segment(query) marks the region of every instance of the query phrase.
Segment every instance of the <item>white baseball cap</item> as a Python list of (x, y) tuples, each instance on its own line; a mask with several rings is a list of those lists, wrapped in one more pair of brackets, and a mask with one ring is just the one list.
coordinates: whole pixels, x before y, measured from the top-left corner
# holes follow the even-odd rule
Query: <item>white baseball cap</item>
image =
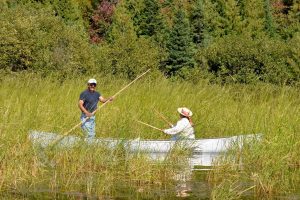
[(187, 117), (191, 117), (193, 115), (192, 111), (185, 107), (181, 107), (176, 110), (182, 115)]
[(88, 80), (88, 84), (93, 84), (91, 83), (97, 84), (97, 83), (96, 79), (92, 79), (94, 78)]

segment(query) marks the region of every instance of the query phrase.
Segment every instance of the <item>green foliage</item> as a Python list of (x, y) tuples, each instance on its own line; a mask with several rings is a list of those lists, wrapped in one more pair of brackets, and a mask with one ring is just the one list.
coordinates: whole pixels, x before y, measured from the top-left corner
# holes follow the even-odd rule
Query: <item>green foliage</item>
[(264, 34), (265, 28), (265, 19), (263, 18), (265, 13), (264, 5), (261, 1), (257, 0), (240, 1), (230, 0), (229, 1), (221, 0), (214, 1), (208, 0), (204, 0), (203, 6), (205, 11), (204, 14), (205, 38), (205, 44), (208, 45), (216, 38), (225, 37), (229, 35), (246, 34), (252, 37), (259, 37)]
[[(226, 37), (229, 35), (233, 35), (246, 34), (252, 37), (259, 37), (265, 34), (266, 28), (264, 28), (268, 25), (271, 32), (273, 24), (271, 24), (270, 8), (265, 6), (261, 1), (257, 0), (242, 1), (228, 0), (230, 1), (218, 0), (216, 1), (204, 0), (204, 17), (206, 36), (208, 41), (212, 42), (214, 38)], [(265, 13), (267, 13), (269, 17), (265, 17)]]
[(67, 23), (72, 23), (70, 24), (76, 23), (80, 21), (81, 23), (82, 19), (82, 15), (80, 11), (79, 6), (76, 0), (49, 0), (49, 2), (53, 7), (57, 15), (63, 18)]
[(135, 77), (138, 74), (150, 68), (157, 69), (160, 55), (159, 54), (158, 47), (149, 39), (142, 37), (138, 38), (134, 29), (133, 23), (130, 15), (127, 9), (123, 5), (119, 5), (115, 11), (113, 18), (113, 22), (108, 38), (110, 38), (110, 43), (103, 45), (98, 51), (98, 64), (100, 71), (107, 73), (124, 76), (131, 79)]
[(274, 20), (278, 25), (276, 30), (281, 36), (284, 40), (290, 39), (291, 38), (296, 34), (300, 32), (300, 2), (298, 1), (284, 1), (275, 5), (274, 12)]
[(214, 38), (219, 37), (222, 24), (222, 19), (220, 15), (217, 11), (217, 5), (216, 3), (211, 1), (212, 0), (203, 0), (203, 9), (205, 12), (203, 13), (204, 17), (204, 28), (205, 26), (204, 35), (204, 46), (208, 46), (214, 39)]
[[(190, 0), (145, 0), (141, 1), (131, 0), (120, 1), (112, 0), (0, 0), (0, 14), (1, 20), (0, 37), (0, 67), (16, 71), (20, 70), (45, 71), (61, 71), (63, 75), (73, 72), (91, 72), (100, 71), (130, 78), (147, 68), (160, 69), (164, 75), (171, 76), (176, 75), (184, 80), (198, 81), (203, 78), (215, 79), (223, 82), (231, 82), (252, 83), (257, 81), (270, 82), (277, 84), (298, 84), (299, 78), (298, 40), (300, 29), (300, 12), (299, 1), (287, 0), (274, 1), (270, 0)], [(195, 49), (198, 53), (198, 65), (196, 65), (194, 58)], [(118, 13), (113, 14), (116, 8)]]
[(157, 0), (148, 0), (138, 1), (132, 0), (134, 1), (128, 1), (127, 9), (131, 14), (136, 32), (138, 37), (149, 37), (155, 41), (160, 47), (165, 48), (166, 39), (168, 35), (168, 31), (165, 20), (164, 19), (162, 14), (161, 13), (161, 6)]
[(0, 11), (2, 7), (3, 8), (7, 7), (8, 3), (7, 5), (7, 0), (0, 0)]
[(199, 51), (198, 58), (199, 64), (211, 73), (215, 74), (215, 79), (224, 83), (225, 82), (254, 83), (258, 81), (262, 81), (277, 84), (296, 84), (299, 80), (299, 66), (295, 63), (299, 62), (297, 58), (296, 48), (299, 43), (298, 39), (294, 44), (290, 44), (294, 47), (292, 52), (290, 46), (278, 40), (273, 39), (269, 39), (265, 37), (253, 40), (251, 37), (238, 35), (239, 36), (230, 36), (218, 40), (208, 48)]
[(13, 7), (17, 5), (24, 5), (29, 4), (33, 7), (40, 4), (41, 2), (44, 6), (42, 7), (51, 7), (57, 16), (61, 17), (66, 23), (71, 24), (75, 24), (75, 22), (77, 26), (81, 26), (83, 22), (82, 15), (83, 17), (83, 11), (87, 9), (90, 5), (89, 1), (87, 0), (81, 0), (83, 1), (75, 0), (13, 0), (11, 1), (7, 1), (7, 4), (11, 7)]
[(223, 36), (233, 34), (241, 33), (242, 29), (242, 23), (240, 13), (240, 8), (235, 0), (217, 0), (217, 10), (221, 18), (221, 24), (222, 24), (220, 32), (220, 36)]
[(29, 4), (26, 6), (17, 6), (13, 8), (5, 9), (0, 14), (0, 44), (1, 42), (0, 49), (0, 65), (1, 69), (10, 69), (14, 71), (24, 70), (41, 71), (47, 72), (48, 71), (59, 70), (62, 74), (75, 72), (90, 69), (93, 65), (93, 58), (90, 53), (91, 49), (88, 44), (87, 37), (85, 33), (78, 30), (76, 26), (67, 26), (60, 18), (53, 16), (53, 13), (49, 7), (37, 9), (33, 8)]
[(169, 39), (167, 43), (168, 54), (168, 58), (166, 62), (166, 70), (167, 74), (172, 76), (177, 74), (183, 77), (189, 68), (193, 68), (195, 64), (193, 56), (194, 54), (194, 46), (193, 46), (191, 33), (188, 19), (187, 19), (185, 14), (183, 10), (178, 10), (175, 16), (174, 25), (171, 31)]
[(257, 0), (246, 0), (248, 1), (244, 1), (243, 8), (244, 6), (243, 25), (244, 23), (243, 33), (248, 35), (252, 37), (253, 38), (258, 38), (262, 35), (265, 35), (265, 17), (264, 19), (265, 14), (263, 1)]
[(286, 62), (292, 72), (293, 76), (293, 81), (299, 85), (300, 85), (300, 46), (300, 33), (298, 33), (294, 35), (294, 37), (287, 43), (288, 49), (287, 47), (287, 52), (289, 56), (285, 58), (286, 60)]
[[(292, 194), (298, 194), (300, 183), (300, 178), (298, 175), (300, 172), (300, 164), (299, 159), (295, 157), (300, 154), (299, 137), (300, 125), (298, 117), (300, 113), (299, 90), (291, 87), (270, 87), (266, 85), (252, 86), (253, 91), (243, 96), (241, 90), (235, 90), (236, 94), (242, 98), (250, 98), (247, 102), (253, 101), (257, 106), (268, 107), (270, 112), (268, 114), (261, 110), (256, 112), (265, 115), (255, 119), (257, 123), (264, 121), (264, 126), (269, 128), (262, 128), (262, 136), (258, 142), (250, 140), (244, 144), (242, 149), (238, 148), (233, 151), (226, 154), (222, 160), (222, 166), (217, 166), (211, 171), (210, 176), (211, 180), (215, 186), (212, 193), (221, 195), (218, 199), (224, 199), (228, 196), (241, 191), (245, 192), (250, 190), (254, 192), (258, 199), (272, 199), (277, 196)], [(235, 185), (238, 187), (230, 188), (227, 187)], [(244, 115), (241, 111), (237, 116)], [(240, 183), (250, 182), (250, 185)], [(256, 111), (248, 111), (253, 114)], [(253, 95), (248, 95), (254, 91)], [(287, 104), (282, 107), (282, 103)], [(295, 98), (291, 97), (296, 94)], [(256, 90), (259, 86), (260, 90)], [(257, 125), (253, 124), (253, 127)]]
[(203, 4), (203, 0), (196, 0), (196, 2), (193, 6), (193, 10), (192, 8), (190, 19), (191, 23), (191, 31), (193, 35), (193, 41), (198, 47), (203, 46), (204, 34), (204, 27), (205, 29), (204, 22), (204, 13)]
[(141, 11), (139, 16), (137, 16), (136, 24), (138, 27), (137, 34), (140, 35), (152, 36), (156, 34), (156, 32), (160, 30), (162, 22), (162, 21), (159, 14), (160, 10), (158, 3), (157, 4), (156, 0), (144, 0), (144, 7)]
[(274, 26), (272, 14), (271, 10), (270, 1), (271, 0), (264, 0), (264, 4), (265, 16), (265, 25), (266, 31), (271, 35), (269, 36), (274, 36), (275, 32), (274, 31)]

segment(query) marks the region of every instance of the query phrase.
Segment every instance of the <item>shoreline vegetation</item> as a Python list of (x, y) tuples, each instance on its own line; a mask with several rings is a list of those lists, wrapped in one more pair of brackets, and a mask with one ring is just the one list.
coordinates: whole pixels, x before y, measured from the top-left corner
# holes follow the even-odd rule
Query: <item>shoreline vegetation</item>
[(229, 4), (223, 0), (195, 0), (191, 1), (179, 0), (145, 0), (141, 1), (131, 0), (66, 0), (62, 1), (54, 0), (1, 0), (0, 5), (0, 70), (19, 72), (25, 71), (42, 73), (46, 76), (56, 71), (63, 77), (70, 75), (81, 75), (102, 73), (132, 79), (148, 69), (158, 70), (156, 72), (172, 79), (195, 82), (205, 79), (211, 82), (220, 84), (233, 83), (254, 84), (258, 82), (269, 83), (277, 85), (299, 86), (300, 78), (300, 40), (299, 1), (267, 0), (239, 1), (231, 0)]
[[(238, 184), (241, 181), (250, 182), (255, 195), (262, 197), (288, 193), (296, 190), (299, 186), (299, 133), (299, 117), (300, 107), (299, 92), (298, 88), (277, 86), (268, 84), (252, 85), (212, 85), (206, 82), (196, 84), (168, 80), (162, 77), (153, 79), (150, 75), (133, 85), (121, 95), (97, 113), (97, 124), (96, 137), (163, 139), (168, 139), (166, 135), (138, 124), (133, 119), (140, 119), (154, 124), (159, 127), (166, 126), (160, 118), (154, 114), (153, 108), (163, 112), (172, 122), (177, 120), (176, 107), (187, 104), (194, 112), (194, 123), (202, 122), (196, 128), (196, 138), (211, 138), (253, 133), (263, 133), (263, 139), (261, 143), (246, 145), (242, 152), (233, 150), (227, 154), (229, 163), (224, 159), (221, 167), (216, 166), (209, 174), (208, 179), (213, 188), (212, 196), (216, 199), (229, 196), (234, 199), (240, 196), (239, 192), (248, 189)], [(0, 186), (1, 192), (21, 192), (25, 188), (32, 191), (42, 189), (65, 192), (74, 191), (89, 195), (110, 196), (117, 195), (116, 191), (120, 181), (126, 181), (126, 190), (138, 191), (141, 186), (142, 196), (156, 187), (168, 187), (171, 192), (169, 185), (175, 184), (172, 178), (183, 168), (182, 161), (187, 154), (183, 152), (176, 152), (168, 160), (154, 164), (140, 153), (126, 160), (122, 148), (111, 151), (89, 147), (80, 147), (67, 150), (45, 151), (33, 148), (27, 138), (29, 131), (34, 130), (61, 133), (67, 130), (79, 121), (80, 112), (77, 106), (79, 93), (86, 87), (86, 76), (69, 78), (62, 82), (55, 78), (48, 77), (42, 78), (36, 74), (25, 73), (21, 74), (1, 76), (1, 122), (0, 126), (1, 138), (1, 175)], [(94, 76), (99, 80), (98, 88), (103, 94), (108, 96), (127, 84), (128, 80), (105, 76), (99, 74)], [(231, 156), (236, 156), (241, 153), (242, 167), (237, 167), (239, 163), (232, 163)], [(50, 163), (56, 163), (54, 168), (42, 164), (44, 158), (48, 158)], [(78, 128), (71, 134), (80, 136), (82, 131)]]

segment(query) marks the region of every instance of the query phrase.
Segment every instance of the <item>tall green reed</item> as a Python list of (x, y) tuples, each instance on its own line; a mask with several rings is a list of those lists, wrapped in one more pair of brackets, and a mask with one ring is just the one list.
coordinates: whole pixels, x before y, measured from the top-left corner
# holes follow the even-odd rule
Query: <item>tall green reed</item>
[[(300, 171), (299, 158), (295, 155), (299, 155), (300, 125), (299, 121), (300, 111), (299, 91), (297, 88), (283, 87), (277, 87), (265, 85), (255, 88), (251, 88), (250, 93), (245, 93), (249, 103), (245, 104), (246, 107), (255, 106), (257, 114), (255, 114), (257, 123), (252, 125), (258, 126), (262, 135), (262, 139), (258, 142), (245, 144), (242, 151), (238, 149), (228, 153), (222, 158), (230, 162), (214, 168), (217, 170), (212, 171), (210, 175), (210, 181), (216, 185), (214, 193), (218, 193), (225, 194), (233, 192), (230, 190), (224, 191), (224, 187), (217, 187), (221, 185), (225, 185), (229, 188), (233, 187), (230, 183), (237, 183), (241, 184), (247, 183), (251, 183), (253, 193), (258, 199), (263, 198), (271, 198), (278, 195), (284, 195), (292, 193), (297, 193), (300, 187), (300, 180), (299, 175)], [(240, 156), (242, 159), (242, 164), (237, 161), (231, 160), (232, 156)], [(240, 190), (248, 189), (245, 187), (241, 187)]]
[[(100, 109), (96, 115), (96, 137), (127, 138), (164, 139), (170, 137), (135, 122), (137, 119), (165, 129), (168, 125), (155, 115), (154, 109), (158, 110), (166, 116), (174, 124), (179, 118), (176, 108), (184, 106), (189, 107), (194, 112), (193, 119), (194, 123), (200, 123), (195, 127), (197, 138), (223, 137), (241, 134), (258, 133), (264, 133), (262, 142), (245, 148), (241, 153), (243, 165), (242, 171), (237, 165), (228, 164), (216, 168), (223, 173), (210, 173), (210, 179), (215, 185), (214, 195), (218, 195), (218, 184), (237, 183), (238, 179), (252, 182), (256, 193), (261, 195), (279, 192), (287, 192), (299, 185), (299, 177), (294, 175), (299, 172), (299, 162), (297, 158), (299, 154), (299, 101), (299, 92), (296, 88), (282, 87), (277, 87), (270, 85), (211, 85), (204, 81), (196, 84), (184, 82), (173, 82), (160, 77), (153, 78), (149, 76), (139, 81), (126, 90), (111, 103)], [(87, 194), (104, 195), (116, 195), (120, 188), (141, 191), (145, 194), (149, 192), (151, 187), (162, 188), (172, 182), (172, 176), (180, 170), (180, 165), (175, 165), (178, 160), (176, 156), (170, 157), (171, 161), (154, 163), (140, 153), (128, 158), (122, 149), (111, 151), (104, 148), (80, 147), (64, 150), (57, 150), (41, 153), (41, 149), (34, 149), (27, 137), (30, 130), (53, 132), (62, 134), (79, 122), (80, 111), (77, 105), (80, 92), (86, 89), (86, 80), (91, 77), (80, 76), (67, 79), (56, 79), (56, 77), (44, 77), (34, 74), (8, 75), (1, 78), (0, 101), (1, 118), (0, 127), (1, 139), (0, 152), (1, 166), (0, 191), (36, 189), (43, 187), (53, 190), (68, 191), (80, 191)], [(98, 81), (97, 89), (106, 97), (110, 96), (126, 85), (128, 81), (98, 74), (94, 76)], [(74, 135), (83, 135), (79, 127), (70, 134)], [(248, 188), (239, 188), (243, 190)]]

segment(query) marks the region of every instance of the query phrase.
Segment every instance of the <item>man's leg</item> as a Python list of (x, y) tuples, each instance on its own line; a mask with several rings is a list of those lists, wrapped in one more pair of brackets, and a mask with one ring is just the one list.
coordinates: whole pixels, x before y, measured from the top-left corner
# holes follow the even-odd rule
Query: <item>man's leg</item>
[(81, 126), (86, 136), (86, 138), (94, 138), (95, 136), (95, 116), (90, 117), (89, 119), (84, 122), (84, 120), (86, 117), (83, 113), (81, 116), (81, 121), (83, 122)]
[(90, 127), (88, 128), (90, 128), (89, 132), (89, 136), (87, 137), (92, 138), (96, 137), (95, 136), (95, 116), (92, 116), (90, 119)]

